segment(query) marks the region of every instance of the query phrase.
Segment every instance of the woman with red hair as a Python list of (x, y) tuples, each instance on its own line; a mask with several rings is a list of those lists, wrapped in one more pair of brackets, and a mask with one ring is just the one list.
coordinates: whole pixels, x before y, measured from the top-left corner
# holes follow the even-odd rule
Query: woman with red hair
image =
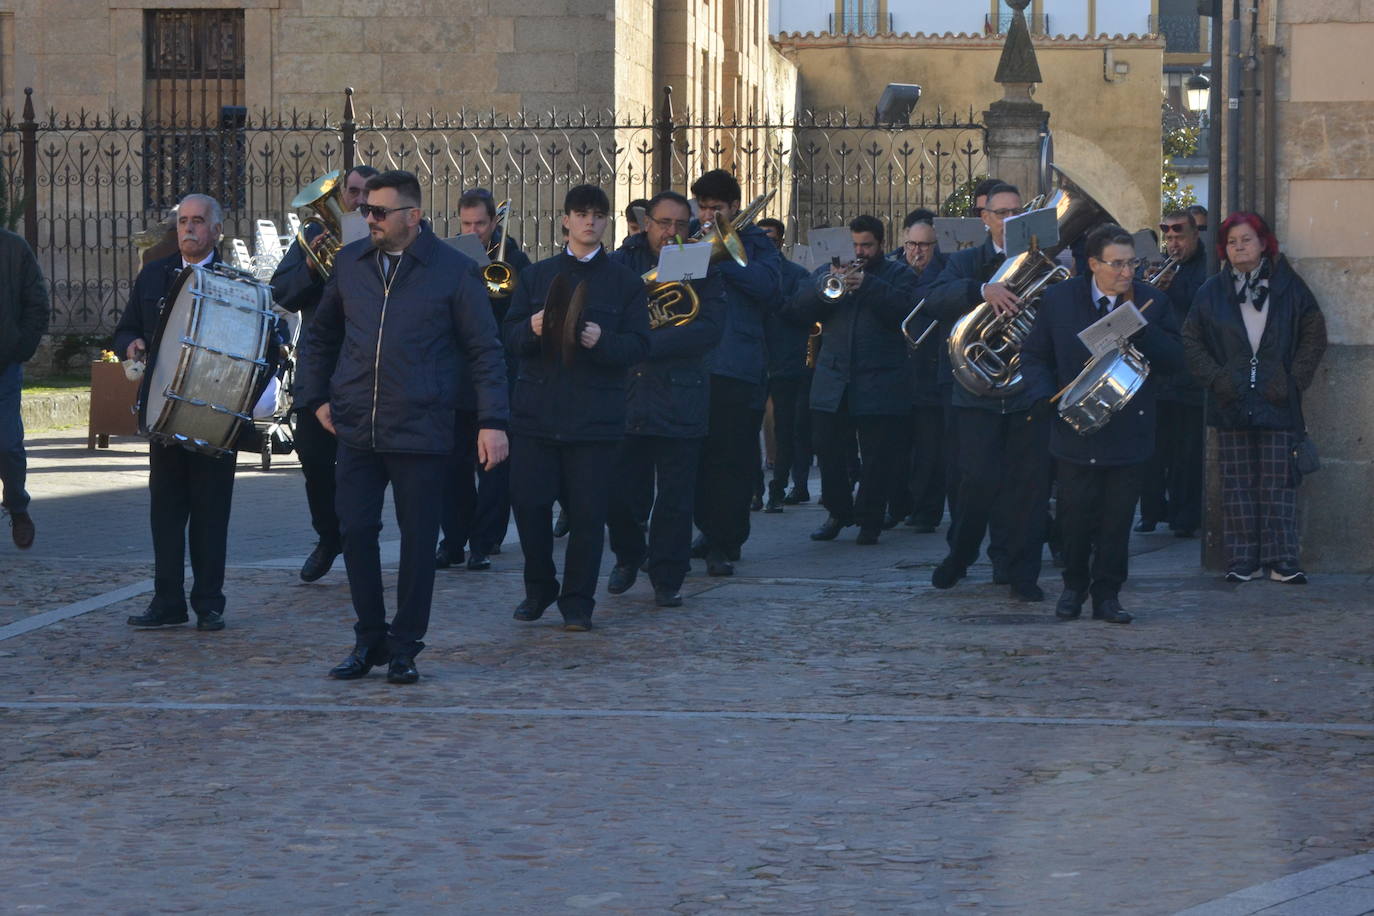
[(1307, 285), (1279, 253), (1278, 241), (1261, 216), (1243, 211), (1228, 217), (1219, 228), (1217, 247), (1223, 268), (1199, 289), (1183, 329), (1183, 341), (1191, 370), (1208, 392), (1207, 423), (1218, 430), (1225, 547), (1228, 557), (1227, 581), (1245, 582), (1267, 571), (1272, 580), (1292, 584), (1307, 583), (1299, 565), (1296, 508), (1297, 475), (1293, 466), (1293, 446), (1304, 433), (1300, 394), (1311, 385), (1327, 342), (1324, 318)]

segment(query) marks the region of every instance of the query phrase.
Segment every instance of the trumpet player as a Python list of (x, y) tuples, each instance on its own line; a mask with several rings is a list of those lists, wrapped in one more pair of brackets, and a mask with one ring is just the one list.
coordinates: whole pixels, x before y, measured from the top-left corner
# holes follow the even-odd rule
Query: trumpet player
[[(629, 370), (625, 437), (619, 445), (607, 518), (610, 545), (616, 559), (606, 587), (610, 594), (622, 594), (632, 586), (645, 559), (656, 605), (673, 608), (682, 604), (680, 588), (689, 569), (696, 473), (708, 421), (709, 397), (704, 358), (720, 341), (725, 318), (724, 289), (715, 268), (705, 277), (689, 281), (698, 303), (696, 316), (685, 324), (668, 323), (650, 330), (648, 356)], [(667, 190), (648, 201), (645, 230), (629, 238), (609, 259), (641, 276), (657, 266), (663, 249), (688, 233), (691, 214), (687, 198)], [(685, 305), (686, 290), (680, 283), (649, 290), (650, 300), (678, 297), (678, 314)]]
[[(297, 409), (293, 441), (305, 480), (307, 503), (318, 542), (300, 569), (300, 578), (307, 583), (319, 579), (331, 569), (342, 548), (339, 522), (335, 508), (335, 472), (337, 443), (335, 437), (319, 423), (313, 411)], [(278, 265), (270, 281), (274, 300), (279, 307), (301, 315), (298, 346), (304, 346), (325, 286), (325, 278), (319, 273), (313, 260), (307, 257), (298, 240), (294, 241)], [(343, 176), (340, 200), (344, 212), (353, 212), (366, 198), (366, 181), (378, 171), (369, 165), (356, 165)], [(317, 250), (328, 241), (328, 234), (320, 224), (312, 221), (304, 228), (308, 243)]]
[(1084, 245), (1090, 273), (1054, 285), (1041, 298), (1036, 321), (1022, 348), (1022, 367), (1028, 393), (1049, 413), (1055, 392), (1072, 383), (1090, 353), (1077, 334), (1126, 301), (1136, 302), (1148, 323), (1131, 342), (1149, 362), (1151, 373), (1138, 393), (1100, 430), (1088, 436), (1080, 435), (1061, 418), (1054, 418), (1049, 448), (1056, 461), (1058, 522), (1064, 541), (1063, 591), (1056, 607), (1056, 616), (1066, 621), (1080, 616), (1083, 603), (1091, 596), (1093, 619), (1124, 625), (1132, 620), (1119, 601), (1119, 590), (1127, 578), (1130, 529), (1144, 464), (1154, 448), (1156, 371), (1169, 374), (1186, 370), (1177, 322), (1161, 291), (1132, 279), (1138, 265), (1132, 236), (1115, 224), (1104, 225), (1090, 232)]
[[(810, 537), (817, 541), (834, 540), (845, 526), (859, 525), (858, 545), (877, 544), (892, 483), (903, 475), (901, 446), (912, 405), (906, 345), (899, 326), (913, 305), (914, 276), (906, 264), (889, 261), (883, 255), (884, 224), (872, 215), (861, 215), (850, 223), (854, 260), (850, 265), (821, 267), (788, 307), (803, 323), (820, 322), (825, 328), (813, 378), (810, 400), (814, 445), (821, 467), (821, 503), (829, 512), (828, 518)], [(846, 446), (857, 434), (862, 461), (857, 498), (852, 495), (847, 473)]]
[[(746, 267), (728, 260), (716, 267), (725, 289), (726, 308), (723, 338), (705, 359), (710, 378), (709, 428), (699, 467), (693, 518), (703, 537), (698, 552), (706, 561), (709, 576), (730, 576), (750, 529), (750, 508), (761, 459), (758, 441), (765, 404), (766, 356), (764, 342), (764, 316), (777, 306), (781, 258), (775, 246), (755, 225), (736, 226), (747, 257)], [(734, 221), (741, 211), (741, 185), (729, 172), (719, 169), (705, 173), (690, 187), (702, 219), (721, 224)]]
[[(476, 460), (477, 421), (476, 394), (464, 366), (458, 413), (458, 435), (452, 470), (446, 481), (441, 541), (434, 556), (437, 569), (464, 562), (465, 548), (467, 570), (484, 570), (490, 567), (489, 554), (498, 553), (508, 526), (510, 511), (509, 490), (510, 464), (505, 461), (490, 470)], [(500, 260), (509, 268), (513, 282), (531, 262), (498, 219), (497, 204), (489, 190), (478, 188), (463, 192), (458, 201), (460, 232), (476, 235), (493, 260)], [(498, 328), (502, 324), (511, 298), (507, 294), (488, 296)], [(514, 360), (506, 354), (508, 390), (513, 384)]]
[[(934, 588), (949, 589), (967, 575), (968, 567), (977, 559), (985, 533), (989, 533), (994, 583), (1009, 585), (1014, 599), (1040, 602), (1045, 596), (1038, 583), (1045, 532), (1049, 490), (1048, 415), (1024, 389), (1007, 397), (975, 395), (959, 384), (951, 385), (951, 400), (959, 454), (959, 478), (952, 522), (948, 532), (949, 553), (931, 574)], [(1000, 315), (1015, 314), (1021, 302), (1013, 290), (990, 280), (1006, 258), (1004, 220), (1022, 210), (1020, 191), (1004, 183), (990, 189), (980, 215), (988, 233), (982, 245), (953, 253), (926, 298), (928, 316), (952, 324), (984, 300)], [(944, 365), (948, 365), (947, 347), (942, 347)]]
[[(1145, 467), (1140, 504), (1140, 519), (1135, 530), (1148, 532), (1165, 522), (1177, 537), (1193, 537), (1201, 523), (1203, 476), (1203, 391), (1189, 371), (1166, 374), (1155, 372), (1157, 416), (1154, 454)], [(1169, 308), (1177, 325), (1181, 327), (1203, 282), (1207, 279), (1205, 251), (1191, 210), (1179, 209), (1167, 212), (1159, 226), (1168, 260), (1164, 269), (1156, 272), (1158, 288), (1165, 291)]]

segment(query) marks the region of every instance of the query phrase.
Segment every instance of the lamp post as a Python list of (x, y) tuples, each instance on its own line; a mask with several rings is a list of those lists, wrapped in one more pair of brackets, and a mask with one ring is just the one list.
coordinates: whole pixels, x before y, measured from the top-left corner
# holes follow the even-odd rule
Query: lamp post
[(1199, 72), (1196, 72), (1186, 80), (1184, 85), (1185, 93), (1185, 103), (1188, 110), (1201, 116), (1208, 108), (1210, 93), (1210, 81)]

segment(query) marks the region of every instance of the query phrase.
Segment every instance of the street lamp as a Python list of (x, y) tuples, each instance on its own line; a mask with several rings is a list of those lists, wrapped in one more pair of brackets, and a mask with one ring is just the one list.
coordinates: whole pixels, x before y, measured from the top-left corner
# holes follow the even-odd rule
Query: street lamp
[(1186, 105), (1190, 111), (1198, 113), (1206, 110), (1209, 103), (1210, 81), (1199, 72), (1195, 72), (1184, 84)]

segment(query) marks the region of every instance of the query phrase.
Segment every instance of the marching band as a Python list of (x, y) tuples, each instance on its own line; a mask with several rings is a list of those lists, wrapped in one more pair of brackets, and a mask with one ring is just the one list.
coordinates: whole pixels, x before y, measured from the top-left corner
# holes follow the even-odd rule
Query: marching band
[[(677, 607), (694, 556), (711, 576), (732, 575), (751, 530), (751, 503), (771, 514), (807, 501), (813, 453), (827, 517), (810, 538), (829, 542), (851, 525), (864, 545), (899, 523), (932, 533), (948, 513), (947, 554), (930, 575), (933, 587), (947, 590), (966, 577), (987, 539), (993, 579), (1020, 602), (1044, 601), (1039, 579), (1046, 545), (1064, 567), (1056, 617), (1075, 620), (1090, 598), (1093, 619), (1124, 625), (1129, 533), (1167, 524), (1181, 538), (1201, 526), (1203, 420), (1222, 429), (1232, 582), (1268, 571), (1277, 581), (1300, 583), (1286, 454), (1300, 442), (1301, 398), (1326, 342), (1320, 311), (1258, 217), (1241, 213), (1223, 223), (1217, 243), (1224, 270), (1210, 279), (1194, 213), (1166, 212), (1161, 268), (1085, 189), (1059, 169), (1059, 189), (1027, 204), (1016, 187), (991, 179), (978, 185), (973, 212), (986, 229), (979, 245), (942, 252), (934, 212), (913, 210), (895, 240), (873, 214), (847, 224), (851, 248), (811, 271), (782, 255), (786, 224), (766, 216), (769, 197), (744, 206), (739, 180), (722, 168), (700, 175), (688, 196), (666, 190), (625, 210), (632, 231), (614, 252), (605, 248), (612, 201), (595, 185), (571, 187), (563, 203), (561, 251), (533, 265), (511, 234), (510, 209), (484, 188), (467, 189), (459, 201), (460, 229), (487, 253), (484, 267), (435, 233), (414, 175), (359, 166), (316, 181), (295, 201), (314, 210), (270, 280), (276, 306), (301, 317), (294, 382), (295, 438), (317, 541), (299, 576), (316, 581), (343, 555), (357, 618), (353, 650), (330, 676), (352, 680), (383, 664), (392, 683), (415, 683), (436, 568), (488, 569), (513, 513), (524, 558), (524, 595), (513, 616), (532, 622), (557, 603), (566, 631), (590, 629), (606, 532), (614, 559), (606, 590), (621, 595), (646, 571), (657, 606)], [(223, 627), (224, 541), (236, 443), (192, 435), (162, 414), (143, 424), (151, 441), (157, 589), (151, 608), (128, 623), (146, 628), (186, 622), (180, 563), (188, 517), (195, 582), (190, 602), (203, 630)], [(217, 263), (218, 204), (200, 194), (182, 202), (181, 253), (143, 269), (119, 330), (120, 351), (148, 361), (143, 393), (183, 405), (192, 380), (168, 371), (177, 337), (163, 333), (178, 272), (207, 270), (228, 283), (258, 283)], [(402, 540), (395, 615), (387, 618), (378, 552), (382, 498), (391, 486)], [(266, 339), (238, 358), (262, 369), (214, 410), (241, 419), (286, 348)], [(665, 253), (693, 242), (711, 247), (704, 275), (663, 275)], [(1055, 238), (1011, 241), (1009, 219), (1051, 213)], [(777, 447), (763, 504), (761, 431), (768, 402)], [(560, 504), (569, 535), (561, 575), (554, 557), (554, 503)], [(341, 221), (357, 210), (368, 235), (344, 244)]]

